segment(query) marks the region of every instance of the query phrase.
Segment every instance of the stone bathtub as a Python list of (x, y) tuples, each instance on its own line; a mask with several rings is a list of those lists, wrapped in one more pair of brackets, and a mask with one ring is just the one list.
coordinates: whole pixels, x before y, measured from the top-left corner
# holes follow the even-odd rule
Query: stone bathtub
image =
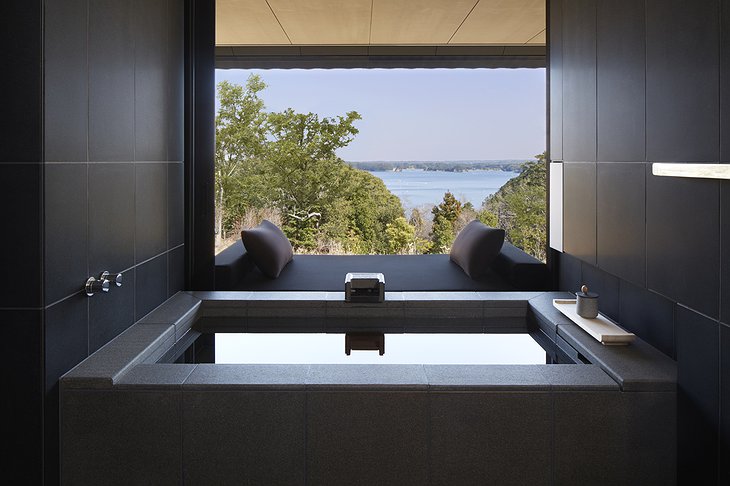
[[(345, 304), (343, 292), (180, 292), (61, 378), (61, 476), (63, 484), (417, 484), (673, 484), (676, 480), (676, 363), (639, 339), (625, 347), (602, 346), (552, 307), (552, 298), (565, 298), (571, 294), (544, 292), (389, 292), (384, 304)], [(191, 344), (205, 334), (228, 332), (342, 333), (349, 331), (400, 333), (528, 333), (544, 348), (548, 362), (576, 364), (511, 365), (388, 365), (248, 364), (234, 365), (185, 363)]]

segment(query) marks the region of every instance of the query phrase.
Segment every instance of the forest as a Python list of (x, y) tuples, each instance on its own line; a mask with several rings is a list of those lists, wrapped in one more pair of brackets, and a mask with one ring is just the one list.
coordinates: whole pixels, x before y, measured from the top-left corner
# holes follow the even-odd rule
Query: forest
[(291, 109), (268, 113), (261, 95), (267, 86), (259, 75), (251, 75), (243, 86), (224, 81), (217, 85), (218, 112), (216, 117), (215, 192), (216, 249), (221, 250), (240, 237), (240, 229), (255, 226), (263, 219), (268, 219), (281, 227), (298, 253), (337, 254), (402, 254), (447, 253), (457, 232), (475, 218), (491, 226), (505, 228), (509, 241), (540, 259), (545, 260), (546, 163), (544, 154), (536, 156), (536, 161), (502, 161), (494, 168), (517, 167), (522, 171), (477, 208), (447, 192), (439, 204), (427, 210), (414, 209), (407, 219), (400, 199), (390, 192), (380, 178), (337, 157), (336, 151), (352, 142), (358, 133), (355, 123), (362, 118), (357, 112), (351, 111), (335, 117), (322, 117), (314, 113), (298, 113)]

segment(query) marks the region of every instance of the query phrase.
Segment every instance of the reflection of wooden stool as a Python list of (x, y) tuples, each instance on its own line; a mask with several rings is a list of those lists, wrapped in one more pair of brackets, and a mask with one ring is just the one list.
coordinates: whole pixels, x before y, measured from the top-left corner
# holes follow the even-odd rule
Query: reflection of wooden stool
[(346, 333), (345, 338), (345, 352), (348, 357), (351, 353), (351, 350), (378, 350), (380, 356), (384, 355), (385, 346), (384, 333)]

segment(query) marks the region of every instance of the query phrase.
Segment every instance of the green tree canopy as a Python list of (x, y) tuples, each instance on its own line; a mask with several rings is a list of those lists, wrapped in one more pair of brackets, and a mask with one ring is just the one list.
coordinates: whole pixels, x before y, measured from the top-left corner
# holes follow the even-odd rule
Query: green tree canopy
[(368, 253), (446, 253), (452, 245), (456, 230), (475, 217), (489, 225), (506, 229), (508, 241), (541, 259), (545, 259), (545, 205), (546, 167), (545, 154), (538, 156), (539, 161), (524, 164), (522, 173), (504, 185), (498, 192), (486, 199), (477, 213), (470, 203), (463, 204), (450, 192), (445, 193), (442, 201), (432, 209), (432, 221), (428, 221), (420, 211), (414, 209), (408, 222), (399, 198), (390, 192), (381, 179), (366, 171), (353, 168), (337, 157), (337, 150), (348, 145), (358, 133), (355, 123), (362, 118), (355, 110), (333, 117), (321, 117), (314, 113), (298, 113), (291, 109), (267, 114), (261, 94), (267, 87), (259, 75), (251, 75), (243, 86), (224, 81), (217, 85), (217, 96), (220, 106), (216, 119), (215, 173), (216, 226), (218, 239), (239, 230), (243, 220), (253, 225), (264, 215), (279, 221), (297, 251)]
[(325, 213), (345, 191), (345, 164), (334, 155), (336, 150), (349, 144), (358, 132), (353, 123), (361, 117), (355, 112), (349, 112), (345, 117), (321, 118), (314, 113), (301, 114), (288, 109), (283, 112), (269, 114), (267, 123), (270, 139), (266, 147), (266, 175), (269, 200), (282, 211), (285, 229), (295, 245), (311, 251), (317, 244), (316, 233)]
[(429, 253), (440, 254), (447, 253), (454, 239), (454, 233), (453, 224), (447, 220), (444, 216), (436, 216), (433, 221), (431, 241), (431, 245), (429, 249)]
[(400, 254), (412, 252), (415, 247), (415, 228), (409, 224), (405, 217), (400, 216), (391, 223), (386, 226), (386, 236), (388, 247), (388, 253)]
[[(388, 224), (393, 222), (404, 214), (400, 199), (389, 191), (382, 180), (368, 172), (353, 168), (343, 163), (344, 171), (343, 178), (346, 182), (342, 194), (345, 210), (339, 214), (330, 214), (329, 221), (344, 220), (348, 222), (348, 228), (349, 240), (346, 248), (354, 253), (388, 253), (389, 249), (385, 231)], [(338, 239), (333, 233), (330, 237)]]
[(263, 209), (277, 211), (284, 231), (298, 251), (344, 251), (360, 253), (388, 253), (388, 247), (386, 227), (404, 214), (400, 200), (388, 190), (382, 180), (367, 172), (352, 168), (336, 156), (337, 150), (348, 145), (358, 133), (354, 123), (362, 117), (353, 110), (343, 116), (321, 117), (314, 113), (298, 113), (291, 109), (276, 113), (266, 113), (260, 94), (266, 86), (259, 76), (251, 75), (244, 87), (225, 82), (218, 84), (219, 113), (216, 119), (216, 214), (220, 233), (237, 229), (245, 215), (262, 214)]
[(264, 110), (264, 103), (258, 94), (267, 87), (258, 75), (250, 75), (244, 87), (224, 81), (218, 84), (217, 95), (220, 105), (216, 119), (215, 175), (216, 228), (218, 240), (235, 225), (235, 217), (248, 205), (264, 205), (261, 195), (262, 182), (259, 176), (260, 159), (265, 146), (267, 116)]
[(455, 225), (462, 212), (462, 203), (448, 190), (444, 195), (441, 203), (432, 209), (433, 219), (433, 223), (431, 235), (431, 246), (429, 250), (432, 253), (447, 253), (455, 236)]
[(462, 203), (448, 190), (444, 195), (441, 203), (432, 209), (432, 213), (434, 217), (434, 220), (439, 217), (443, 217), (447, 221), (453, 224), (459, 217), (462, 211)]
[(516, 177), (510, 180), (495, 193), (486, 199), (479, 214), (479, 219), (491, 226), (499, 227), (505, 230), (508, 241), (539, 259), (544, 261), (546, 257), (546, 198), (547, 168), (546, 153), (536, 155), (537, 161), (524, 163), (522, 172)]

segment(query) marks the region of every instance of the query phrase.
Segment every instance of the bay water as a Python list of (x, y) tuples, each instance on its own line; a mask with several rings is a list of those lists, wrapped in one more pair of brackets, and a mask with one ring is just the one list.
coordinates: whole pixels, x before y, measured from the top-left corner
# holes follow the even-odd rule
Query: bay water
[(394, 194), (400, 198), (407, 215), (415, 208), (426, 208), (439, 204), (442, 200), (445, 192), (449, 191), (463, 203), (471, 202), (476, 209), (480, 208), (485, 198), (499, 190), (505, 183), (520, 174), (515, 172), (496, 170), (477, 170), (462, 172), (436, 171), (429, 171), (418, 169), (406, 169), (401, 171), (371, 171), (372, 174), (383, 180), (387, 188)]

